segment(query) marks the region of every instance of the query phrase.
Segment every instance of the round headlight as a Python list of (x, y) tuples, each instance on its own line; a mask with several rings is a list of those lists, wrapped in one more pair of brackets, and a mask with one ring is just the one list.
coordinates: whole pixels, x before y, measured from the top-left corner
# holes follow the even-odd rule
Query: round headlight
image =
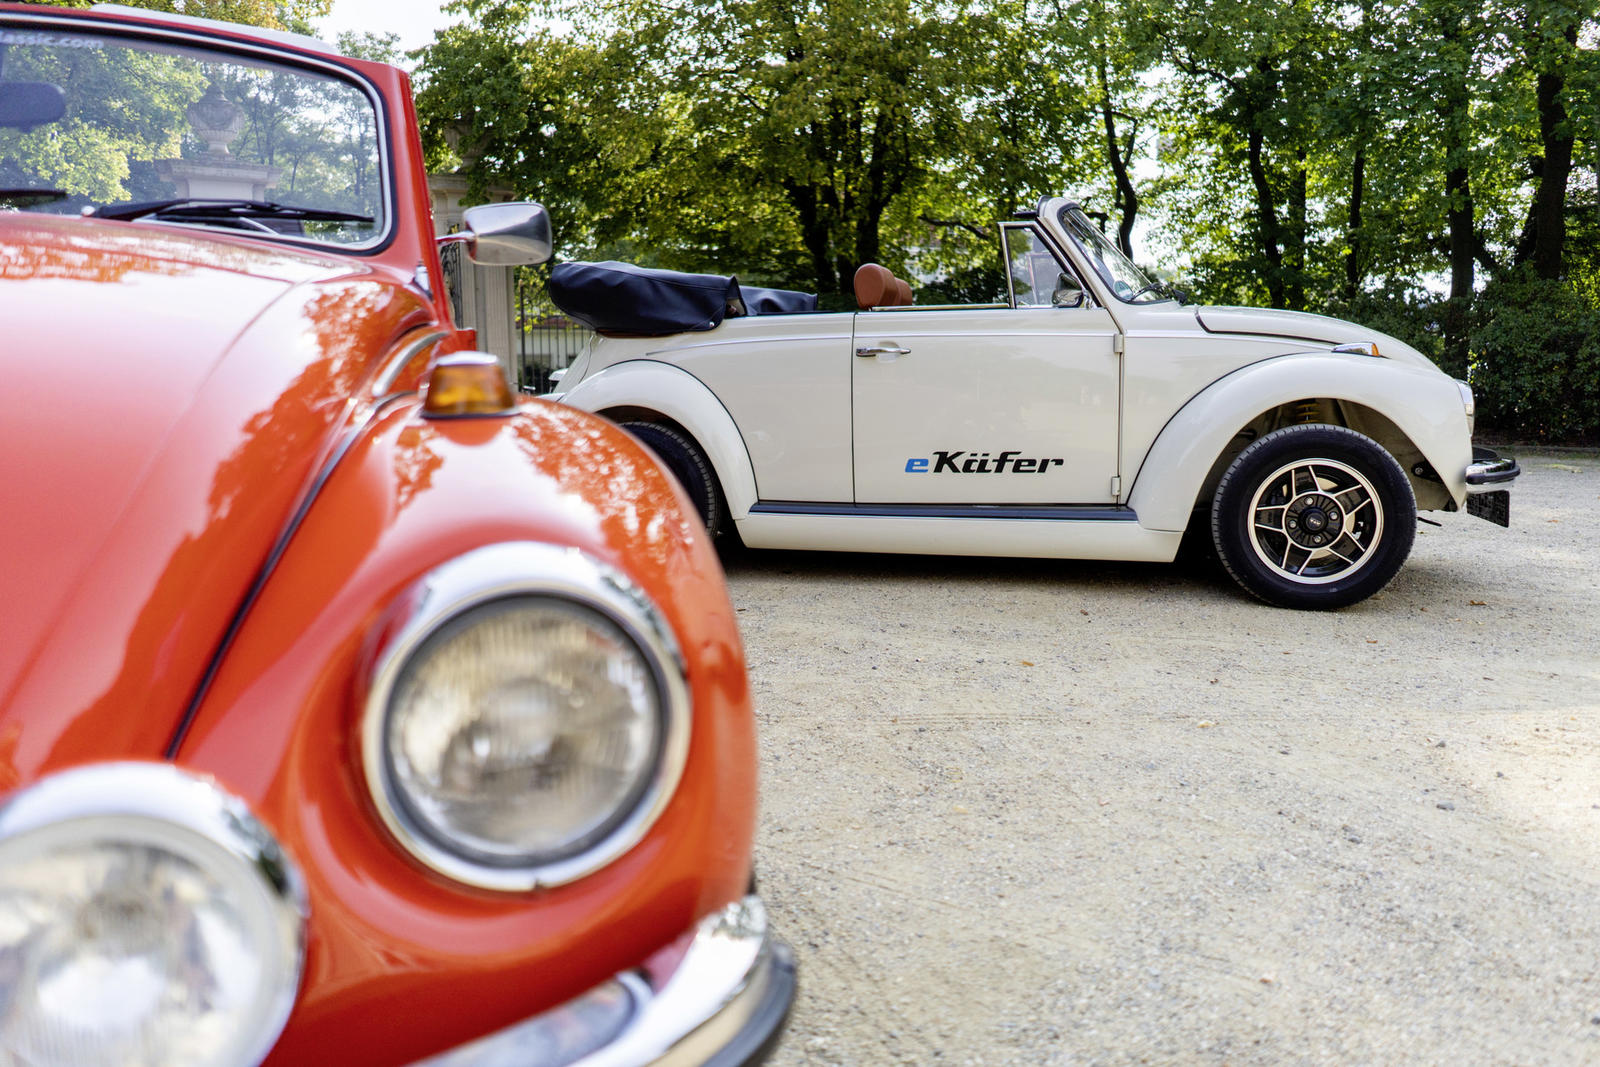
[(34, 1064), (254, 1064), (269, 1052), (290, 1012), (302, 968), (305, 897), (302, 883), (282, 851), (240, 801), (168, 764), (94, 764), (44, 779), (0, 806), (0, 1060)]
[(365, 760), (378, 810), (399, 842), (418, 859), (457, 880), (487, 888), (514, 890), (571, 881), (614, 859), (641, 838), (675, 788), (687, 749), (687, 695), (676, 647), (659, 613), (626, 579), (579, 552), (548, 545), (521, 543), (479, 549), (434, 571), (424, 580), (414, 612), (379, 658), (364, 723)]

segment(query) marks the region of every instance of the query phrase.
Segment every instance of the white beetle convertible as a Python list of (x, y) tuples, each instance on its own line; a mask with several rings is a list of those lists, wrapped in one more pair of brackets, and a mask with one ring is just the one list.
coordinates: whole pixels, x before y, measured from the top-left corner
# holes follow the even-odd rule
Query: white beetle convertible
[(744, 288), (731, 278), (643, 270), (622, 264), (564, 264), (551, 278), (557, 304), (600, 330), (550, 396), (622, 423), (660, 454), (682, 481), (714, 537), (731, 529), (750, 547), (1159, 561), (1172, 561), (1191, 522), (1204, 522), (1223, 563), (1241, 586), (1269, 604), (1336, 609), (1381, 590), (1410, 554), (1419, 509), (1470, 512), (1507, 526), (1515, 461), (1472, 446), (1473, 393), (1399, 340), (1347, 322), (1303, 313), (1185, 305), (1127, 260), (1072, 201), (1057, 198), (1000, 225), (1008, 299), (998, 304), (917, 306), (906, 283), (870, 264), (856, 274), (857, 312), (819, 313), (807, 294)]

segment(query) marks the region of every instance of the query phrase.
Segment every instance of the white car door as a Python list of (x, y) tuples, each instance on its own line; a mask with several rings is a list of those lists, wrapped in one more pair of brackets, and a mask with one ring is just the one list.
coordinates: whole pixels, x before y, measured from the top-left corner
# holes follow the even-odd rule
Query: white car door
[(1116, 499), (1120, 381), (1117, 326), (1106, 309), (1087, 305), (1087, 291), (1031, 224), (1009, 224), (1003, 229), (1011, 284), (1010, 306), (880, 309), (855, 315), (852, 370), (855, 497), (857, 504), (1032, 505), (1113, 503)]

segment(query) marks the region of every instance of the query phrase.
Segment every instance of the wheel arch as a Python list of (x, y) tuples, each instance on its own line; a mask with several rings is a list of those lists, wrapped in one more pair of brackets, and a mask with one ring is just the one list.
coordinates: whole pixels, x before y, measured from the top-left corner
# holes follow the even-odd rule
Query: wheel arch
[(642, 360), (616, 364), (588, 377), (562, 396), (562, 402), (603, 416), (614, 422), (639, 421), (663, 423), (683, 432), (696, 442), (712, 465), (728, 507), (730, 520), (744, 519), (758, 498), (753, 466), (743, 439), (729, 412), (705, 384), (685, 370), (662, 362)]
[(1145, 456), (1127, 498), (1145, 527), (1183, 531), (1195, 510), (1206, 505), (1230, 462), (1257, 437), (1283, 426), (1314, 422), (1344, 426), (1372, 439), (1392, 455), (1408, 475), (1419, 510), (1456, 508), (1465, 494), (1464, 473), (1472, 452), (1455, 383), (1435, 370), (1395, 364), (1374, 365), (1374, 357), (1327, 355), (1279, 358), (1246, 367), (1213, 383), (1194, 397), (1168, 421)]

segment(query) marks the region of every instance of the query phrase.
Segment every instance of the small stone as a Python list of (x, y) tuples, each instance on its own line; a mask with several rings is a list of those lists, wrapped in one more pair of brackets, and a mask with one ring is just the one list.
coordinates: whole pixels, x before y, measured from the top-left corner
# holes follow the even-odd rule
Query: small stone
[(1446, 801), (1441, 801), (1436, 804), (1436, 807), (1440, 810), (1447, 811), (1451, 811), (1455, 810), (1455, 806), (1452, 802)]
[(1446, 748), (1446, 742), (1443, 740), (1439, 740), (1434, 747), (1441, 749)]

